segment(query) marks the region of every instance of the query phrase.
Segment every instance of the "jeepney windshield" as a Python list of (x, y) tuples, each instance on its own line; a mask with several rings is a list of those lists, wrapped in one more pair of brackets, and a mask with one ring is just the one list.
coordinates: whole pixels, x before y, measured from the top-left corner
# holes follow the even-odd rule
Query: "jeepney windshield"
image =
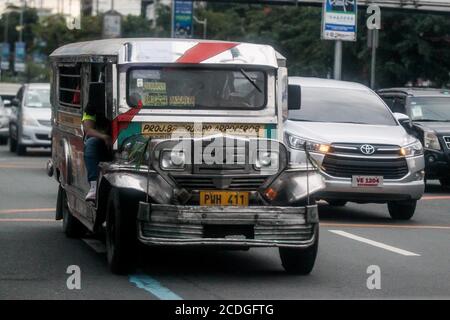
[[(266, 103), (266, 74), (262, 71), (258, 71), (241, 68), (232, 70), (228, 69), (171, 68), (160, 68), (158, 69), (132, 69), (128, 75), (128, 97), (135, 96), (141, 99), (144, 108), (172, 108), (195, 109), (262, 109)], [(127, 104), (132, 105), (129, 98)]]

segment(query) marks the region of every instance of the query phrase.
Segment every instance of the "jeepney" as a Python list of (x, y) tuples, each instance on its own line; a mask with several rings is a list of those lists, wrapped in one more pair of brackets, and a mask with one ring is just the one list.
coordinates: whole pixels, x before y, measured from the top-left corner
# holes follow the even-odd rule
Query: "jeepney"
[[(138, 243), (154, 246), (214, 246), (223, 248), (278, 247), (282, 265), (290, 273), (308, 274), (313, 268), (318, 247), (318, 210), (311, 196), (324, 187), (320, 174), (307, 163), (293, 163), (283, 141), (283, 126), (288, 110), (287, 60), (270, 46), (235, 42), (146, 38), (102, 40), (65, 45), (51, 53), (52, 77), (52, 157), (47, 170), (59, 183), (56, 219), (63, 220), (63, 230), (69, 237), (77, 237), (82, 231), (96, 232), (105, 231), (108, 263), (112, 272), (123, 273), (130, 269)], [(89, 188), (83, 156), (82, 112), (89, 100), (94, 98), (106, 120), (110, 121), (114, 156), (108, 161), (100, 163), (96, 202), (84, 201)], [(291, 94), (299, 97), (300, 91), (293, 88)], [(292, 109), (301, 107), (292, 103)]]

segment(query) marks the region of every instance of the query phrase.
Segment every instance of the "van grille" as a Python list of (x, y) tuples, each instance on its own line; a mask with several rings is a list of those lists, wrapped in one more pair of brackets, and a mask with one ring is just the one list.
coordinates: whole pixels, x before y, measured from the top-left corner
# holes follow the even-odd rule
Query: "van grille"
[(450, 149), (450, 136), (443, 136), (443, 138), (447, 148)]
[(334, 177), (350, 178), (354, 175), (371, 175), (382, 176), (386, 179), (399, 179), (405, 176), (408, 172), (408, 167), (405, 158), (387, 159), (354, 158), (332, 156), (334, 155), (326, 155), (322, 164), (325, 172)]

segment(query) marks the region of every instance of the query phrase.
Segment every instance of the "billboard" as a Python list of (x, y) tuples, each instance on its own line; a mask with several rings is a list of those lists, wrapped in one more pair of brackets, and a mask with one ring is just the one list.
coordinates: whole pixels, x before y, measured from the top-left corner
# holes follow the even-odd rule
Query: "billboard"
[(322, 25), (322, 39), (330, 40), (356, 41), (357, 23), (357, 5), (356, 0), (324, 0), (323, 6)]
[(1, 70), (9, 70), (10, 68), (10, 44), (8, 43), (2, 43), (1, 48), (1, 64), (0, 66)]
[(17, 72), (25, 72), (26, 51), (25, 43), (23, 42), (16, 42), (15, 45), (15, 52), (14, 67), (14, 71)]
[(174, 0), (172, 4), (172, 37), (177, 38), (192, 38), (193, 34), (193, 1), (186, 1)]

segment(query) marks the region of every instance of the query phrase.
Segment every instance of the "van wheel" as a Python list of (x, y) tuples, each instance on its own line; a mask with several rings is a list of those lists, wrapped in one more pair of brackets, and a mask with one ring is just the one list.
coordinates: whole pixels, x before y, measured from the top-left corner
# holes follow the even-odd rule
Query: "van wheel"
[(6, 145), (8, 142), (8, 138), (6, 137), (0, 137), (0, 145)]
[(346, 200), (327, 200), (327, 203), (331, 206), (339, 206), (337, 207), (345, 206), (347, 202)]
[(17, 146), (17, 141), (13, 138), (11, 136), (9, 144), (9, 148), (10, 152), (16, 152)]
[(407, 220), (411, 219), (415, 212), (417, 201), (415, 200), (410, 200), (406, 201), (394, 201), (388, 202), (388, 207), (389, 213), (392, 219), (397, 220)]
[(127, 192), (113, 187), (110, 191), (107, 204), (106, 221), (106, 241), (107, 259), (110, 270), (116, 274), (124, 274), (131, 271), (135, 263), (136, 254), (138, 246), (136, 224), (136, 219), (139, 202), (131, 195)]
[(445, 177), (447, 178), (443, 178), (439, 179), (441, 186), (444, 189), (450, 189), (450, 177)]
[(17, 155), (22, 156), (26, 155), (26, 146), (19, 144), (17, 144), (16, 151)]
[(62, 210), (62, 214), (63, 222), (62, 227), (64, 232), (68, 238), (78, 238), (85, 232), (85, 228), (80, 221), (71, 214), (68, 204), (68, 201), (66, 193), (63, 188), (59, 185), (57, 204), (57, 209)]
[(314, 266), (318, 250), (319, 236), (319, 229), (316, 225), (316, 232), (315, 239), (312, 245), (306, 249), (300, 248), (279, 248), (279, 253), (283, 267), (284, 267), (285, 271), (291, 274), (304, 275), (308, 275), (312, 270)]

